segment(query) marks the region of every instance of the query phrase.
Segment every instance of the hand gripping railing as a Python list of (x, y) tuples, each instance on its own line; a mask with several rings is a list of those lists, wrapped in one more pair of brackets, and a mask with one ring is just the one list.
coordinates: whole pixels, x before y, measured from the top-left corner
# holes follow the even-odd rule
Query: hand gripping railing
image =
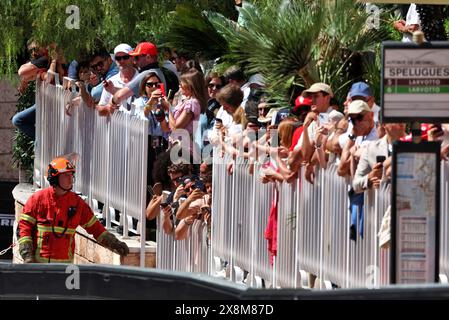
[[(314, 184), (307, 182), (302, 172), (294, 183), (262, 184), (259, 175), (260, 165), (256, 163), (254, 167), (254, 174), (249, 174), (249, 164), (239, 159), (232, 160), (227, 154), (222, 158), (219, 152), (215, 152), (213, 170), (212, 229), (211, 251), (208, 259), (210, 275), (224, 276), (235, 282), (243, 282), (250, 286), (261, 287), (263, 281), (267, 287), (291, 287), (312, 286), (308, 281), (308, 274), (314, 275), (320, 280), (314, 284), (318, 288), (333, 288), (332, 284), (345, 288), (361, 287), (366, 288), (375, 288), (389, 284), (389, 270), (390, 260), (388, 247), (380, 248), (379, 233), (382, 220), (390, 205), (391, 197), (390, 185), (383, 181), (379, 189), (370, 189), (364, 193), (364, 229), (363, 236), (357, 231), (355, 242), (349, 238), (350, 216), (348, 196), (350, 181), (337, 175), (337, 166), (331, 165), (326, 169), (317, 169)], [(444, 162), (441, 166), (442, 177), (440, 259), (440, 278), (443, 282), (447, 277), (449, 267), (448, 240), (449, 221), (448, 216), (449, 165)], [(270, 265), (266, 239), (264, 235), (276, 187), (279, 192), (277, 226), (277, 254), (273, 265)], [(163, 246), (173, 246), (174, 240), (167, 241), (168, 236), (164, 235), (158, 238), (158, 260), (161, 265), (172, 266), (174, 261), (178, 259), (178, 270), (182, 259), (184, 270), (196, 271), (198, 256), (187, 265), (187, 258), (177, 258), (176, 250), (164, 250)], [(232, 175), (227, 174), (229, 162), (234, 162)], [(190, 249), (196, 237), (190, 234)]]

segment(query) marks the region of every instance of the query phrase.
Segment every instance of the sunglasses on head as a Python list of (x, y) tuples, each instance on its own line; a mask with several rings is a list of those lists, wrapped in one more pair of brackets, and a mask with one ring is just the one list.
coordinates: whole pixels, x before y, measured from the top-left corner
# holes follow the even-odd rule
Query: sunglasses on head
[(128, 55), (124, 55), (126, 56), (116, 56), (115, 59), (117, 61), (125, 60), (129, 60), (130, 56)]
[(147, 82), (146, 85), (146, 87), (154, 87), (152, 88), (157, 87), (159, 86), (159, 82)]
[(222, 88), (222, 85), (210, 83), (209, 85), (208, 83), (208, 88), (212, 88), (210, 89), (214, 88), (217, 89), (217, 90)]
[(104, 63), (105, 62), (101, 61), (96, 64), (91, 65), (90, 68), (95, 70), (95, 69), (99, 68), (103, 68), (104, 67)]
[(350, 116), (351, 121), (354, 122), (358, 121), (362, 121), (365, 115), (366, 114), (359, 114), (355, 116)]

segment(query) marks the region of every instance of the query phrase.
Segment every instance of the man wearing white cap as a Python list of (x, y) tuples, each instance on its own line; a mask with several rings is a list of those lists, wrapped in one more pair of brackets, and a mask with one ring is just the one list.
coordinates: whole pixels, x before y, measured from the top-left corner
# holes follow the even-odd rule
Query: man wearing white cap
[[(133, 60), (129, 54), (133, 49), (127, 44), (120, 44), (114, 48), (114, 58), (119, 68), (119, 73), (112, 77), (105, 83), (104, 88), (102, 92), (101, 98), (97, 107), (98, 112), (102, 116), (106, 116), (112, 113), (114, 109), (111, 108), (110, 104), (113, 94), (118, 90), (124, 87), (128, 83), (134, 79), (138, 74), (137, 70), (133, 68)], [(132, 97), (129, 97), (126, 101), (126, 107), (122, 105), (119, 109), (123, 111), (128, 111), (130, 107)]]
[[(347, 133), (348, 139), (343, 149), (341, 156), (341, 160), (338, 167), (337, 173), (341, 176), (351, 175), (353, 178), (361, 155), (370, 141), (378, 140), (378, 135), (374, 121), (374, 114), (372, 110), (366, 102), (361, 100), (355, 100), (350, 103), (348, 107), (348, 114), (349, 120), (353, 125), (351, 130)], [(363, 238), (364, 228), (364, 210), (363, 212), (364, 203), (363, 194), (356, 194), (352, 187), (348, 190), (350, 213), (351, 213), (350, 234), (350, 239), (355, 240), (357, 237), (357, 231)]]
[(338, 169), (338, 175), (345, 176), (349, 174), (353, 175), (357, 166), (358, 160), (361, 154), (362, 150), (360, 147), (364, 147), (369, 141), (373, 141), (379, 139), (374, 120), (374, 115), (372, 110), (367, 103), (361, 100), (355, 100), (348, 105), (348, 114), (349, 120), (352, 124), (352, 129), (347, 134), (348, 139), (343, 149)]
[(255, 92), (256, 89), (260, 89), (265, 87), (265, 81), (262, 75), (258, 73), (253, 75), (252, 75), (244, 85), (242, 85), (241, 90), (242, 90), (244, 94), (242, 104), (246, 111), (247, 107), (247, 102), (249, 99), (251, 94)]
[[(333, 109), (330, 105), (330, 101), (333, 96), (333, 92), (330, 86), (324, 83), (315, 83), (301, 94), (305, 97), (310, 97), (312, 100), (311, 112), (308, 113), (304, 121), (304, 130), (288, 161), (289, 166), (296, 172), (299, 168), (299, 162), (305, 162), (310, 163), (311, 160), (316, 148), (322, 147), (315, 144), (315, 138), (317, 129), (322, 128), (319, 130), (325, 130), (324, 125), (329, 124), (329, 114)], [(305, 134), (306, 128), (308, 133)]]

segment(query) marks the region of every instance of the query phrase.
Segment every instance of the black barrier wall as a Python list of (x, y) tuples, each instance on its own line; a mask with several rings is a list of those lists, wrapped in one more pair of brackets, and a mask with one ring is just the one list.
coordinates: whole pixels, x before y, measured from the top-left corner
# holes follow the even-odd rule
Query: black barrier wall
[(413, 286), (399, 285), (378, 289), (346, 289), (324, 290), (289, 289), (251, 289), (225, 280), (213, 278), (206, 275), (177, 272), (160, 271), (156, 269), (146, 270), (130, 267), (94, 266), (55, 264), (42, 265), (38, 264), (19, 265), (13, 264), (0, 264), (0, 299), (27, 299), (31, 300), (62, 299), (82, 299), (95, 300), (112, 299), (175, 300), (256, 300), (265, 301), (282, 299), (289, 300), (316, 300), (339, 299), (362, 300), (381, 299), (392, 300), (415, 299), (449, 299), (449, 285), (441, 285), (437, 284)]

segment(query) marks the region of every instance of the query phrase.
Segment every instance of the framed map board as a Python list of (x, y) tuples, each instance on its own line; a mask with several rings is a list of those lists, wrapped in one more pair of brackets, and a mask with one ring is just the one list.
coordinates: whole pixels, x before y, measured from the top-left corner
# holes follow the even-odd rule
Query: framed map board
[(390, 277), (391, 283), (412, 284), (438, 282), (439, 274), (439, 226), (440, 204), (440, 144), (436, 142), (424, 142), (417, 144), (406, 142), (395, 142), (393, 146), (392, 179), (391, 224), (391, 264)]

